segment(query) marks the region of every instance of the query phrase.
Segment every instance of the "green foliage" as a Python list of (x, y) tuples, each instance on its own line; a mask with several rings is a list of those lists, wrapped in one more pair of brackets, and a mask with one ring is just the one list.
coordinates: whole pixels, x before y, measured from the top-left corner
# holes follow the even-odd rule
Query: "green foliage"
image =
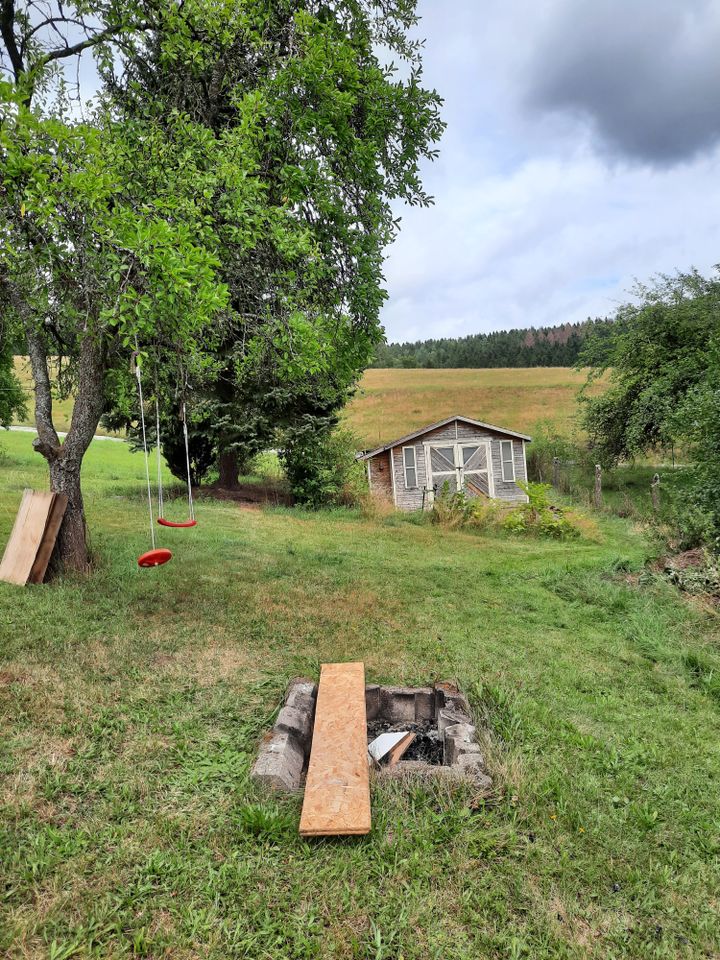
[[(244, 459), (271, 443), (274, 432), (317, 417), (319, 426), (344, 404), (382, 336), (378, 313), (385, 297), (382, 274), (383, 252), (399, 227), (391, 202), (430, 203), (419, 177), (420, 160), (434, 157), (442, 128), (438, 95), (421, 87), (421, 45), (407, 36), (417, 21), (412, 1), (396, 0), (383, 5), (381, 17), (374, 1), (340, 0), (331, 15), (324, 7), (300, 7), (277, 0), (250, 0), (233, 16), (222, 16), (208, 4), (160, 5), (155, 46), (129, 58), (123, 78), (106, 69), (108, 89), (122, 116), (133, 119), (177, 109), (218, 139), (229, 137), (251, 166), (248, 175), (261, 189), (247, 212), (255, 219), (252, 243), (238, 245), (238, 222), (224, 211), (217, 228), (220, 272), (229, 292), (229, 316), (212, 348), (213, 373), (192, 382), (197, 395), (216, 411), (209, 441), (221, 455), (231, 450)], [(405, 61), (403, 73), (382, 64), (379, 48)]]
[(26, 416), (27, 410), (26, 396), (14, 371), (12, 352), (4, 346), (2, 325), (0, 321), (0, 427), (7, 427), (16, 419), (21, 419)]
[(587, 459), (587, 452), (576, 439), (566, 434), (558, 433), (551, 422), (547, 421), (538, 424), (533, 431), (532, 442), (527, 445), (527, 463), (528, 475), (534, 482), (544, 483), (549, 482), (553, 475), (553, 460), (557, 457), (561, 462), (561, 477), (566, 474), (566, 466), (569, 462), (575, 465), (583, 465)]
[(412, 343), (380, 344), (376, 347), (372, 366), (386, 368), (484, 368), (553, 367), (572, 366), (577, 362), (587, 336), (609, 322), (604, 320), (588, 320), (581, 323), (567, 323), (557, 327), (519, 329), (472, 335), (460, 338), (441, 338)]
[(468, 496), (465, 490), (451, 491), (448, 481), (445, 481), (434, 499), (431, 519), (433, 523), (450, 529), (468, 527), (479, 531), (493, 526), (497, 521), (501, 508), (498, 502), (479, 497)]
[(286, 431), (280, 458), (292, 493), (297, 503), (315, 508), (327, 505), (356, 505), (367, 488), (364, 465), (357, 460), (358, 442), (351, 432), (328, 421), (321, 423), (314, 417), (306, 417), (298, 424)]
[(720, 276), (705, 278), (695, 271), (671, 277), (661, 276), (648, 286), (638, 285), (635, 291), (636, 301), (620, 306), (612, 325), (588, 340), (579, 362), (591, 367), (590, 382), (601, 373), (610, 371), (611, 387), (599, 397), (584, 397), (584, 425), (601, 462), (610, 465), (660, 447), (669, 448), (679, 435), (675, 414), (678, 405), (705, 380), (710, 357), (718, 336), (718, 301), (720, 297)]
[(684, 543), (696, 539), (685, 534), (698, 526), (697, 519), (703, 514), (710, 519), (715, 531), (705, 530), (708, 543), (720, 534), (720, 393), (718, 386), (720, 371), (720, 273), (706, 278), (695, 272), (657, 279), (652, 285), (637, 287), (638, 302), (620, 307), (614, 323), (601, 337), (591, 338), (581, 360), (594, 368), (591, 377), (610, 369), (611, 387), (603, 396), (585, 399), (584, 423), (598, 457), (608, 465), (660, 448), (683, 444), (693, 462), (693, 477), (686, 502), (677, 513), (677, 530)]
[(580, 537), (580, 532), (567, 517), (563, 509), (551, 501), (550, 493), (552, 489), (549, 484), (533, 483), (523, 483), (518, 481), (518, 486), (528, 495), (528, 502), (508, 513), (503, 522), (504, 528), (513, 533), (523, 533), (560, 540), (574, 539)]

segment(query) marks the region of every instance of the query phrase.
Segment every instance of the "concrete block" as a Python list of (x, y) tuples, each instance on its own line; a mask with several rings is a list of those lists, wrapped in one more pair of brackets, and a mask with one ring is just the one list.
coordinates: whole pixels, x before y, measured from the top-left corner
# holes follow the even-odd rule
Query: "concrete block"
[(393, 723), (406, 722), (415, 722), (415, 692), (413, 688), (393, 687), (380, 687), (381, 706), (380, 713), (381, 718)]
[(304, 762), (304, 754), (302, 748), (291, 734), (286, 732), (274, 732), (266, 737), (261, 744), (257, 759), (252, 770), (253, 778), (271, 788), (288, 791), (296, 791), (301, 785)]
[(313, 711), (317, 693), (317, 685), (311, 681), (304, 678), (296, 678), (289, 683), (287, 690), (284, 705), (300, 709), (306, 709), (308, 704), (311, 703)]
[(466, 754), (481, 754), (480, 748), (474, 740), (475, 727), (467, 723), (460, 723), (446, 727), (444, 731), (444, 763), (451, 766), (455, 763), (460, 756)]
[(470, 714), (469, 702), (454, 683), (447, 681), (435, 683), (435, 688), (438, 695), (438, 707), (445, 706)]
[(279, 711), (274, 730), (292, 734), (305, 749), (309, 744), (312, 731), (312, 713), (307, 709), (285, 706)]
[(482, 790), (489, 790), (492, 786), (492, 779), (485, 773), (484, 766), (484, 759), (481, 754), (463, 754), (458, 759), (453, 769), (455, 769), (472, 782), (474, 786)]
[(430, 688), (418, 688), (415, 692), (415, 721), (431, 721), (435, 719), (436, 713), (436, 697), (434, 689)]
[(437, 723), (439, 732), (444, 732), (448, 727), (460, 724), (470, 724), (470, 717), (464, 713), (450, 708), (446, 706), (439, 710)]
[(366, 685), (365, 692), (367, 718), (368, 722), (377, 719), (381, 709), (381, 700), (380, 691), (381, 689), (379, 685)]

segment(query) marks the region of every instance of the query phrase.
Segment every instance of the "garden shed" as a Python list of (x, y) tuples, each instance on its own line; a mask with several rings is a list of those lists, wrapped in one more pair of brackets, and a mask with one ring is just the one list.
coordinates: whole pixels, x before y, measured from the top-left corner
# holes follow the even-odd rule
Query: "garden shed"
[(462, 489), (469, 495), (512, 501), (527, 501), (526, 495), (517, 482), (527, 482), (525, 444), (531, 440), (529, 436), (463, 416), (453, 416), (427, 426), (361, 455), (360, 459), (366, 461), (371, 494), (391, 502), (400, 509), (410, 511), (429, 507), (435, 498), (445, 487), (452, 492)]

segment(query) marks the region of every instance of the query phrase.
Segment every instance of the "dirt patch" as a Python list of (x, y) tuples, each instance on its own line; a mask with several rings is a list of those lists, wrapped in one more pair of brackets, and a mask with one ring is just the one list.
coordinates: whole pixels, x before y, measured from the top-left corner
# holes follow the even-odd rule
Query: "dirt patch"
[(159, 673), (176, 677), (182, 676), (190, 678), (201, 687), (207, 687), (241, 674), (245, 681), (250, 674), (256, 675), (257, 659), (250, 656), (248, 651), (238, 646), (212, 644), (200, 649), (184, 649), (176, 653), (158, 653), (152, 659), (153, 665), (159, 669)]
[(197, 488), (193, 495), (199, 498), (206, 497), (226, 501), (235, 502), (244, 506), (281, 505), (289, 506), (293, 505), (293, 498), (284, 487), (269, 481), (262, 484), (244, 484), (232, 489), (225, 488), (215, 484)]
[(8, 686), (14, 683), (22, 683), (26, 679), (24, 675), (20, 673), (16, 673), (6, 670), (2, 670), (0, 673), (0, 686)]

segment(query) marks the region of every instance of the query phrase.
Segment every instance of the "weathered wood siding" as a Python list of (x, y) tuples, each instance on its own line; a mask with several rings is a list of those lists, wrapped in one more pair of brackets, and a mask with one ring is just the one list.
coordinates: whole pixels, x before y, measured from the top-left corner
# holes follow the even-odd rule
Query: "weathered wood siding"
[(381, 499), (385, 499), (391, 502), (393, 501), (393, 495), (392, 478), (390, 466), (390, 455), (387, 451), (377, 455), (368, 461), (368, 475), (370, 490), (373, 495)]
[[(514, 481), (502, 481), (501, 440), (512, 440), (516, 480), (527, 482), (525, 450), (525, 441), (458, 421), (454, 421), (439, 428), (421, 435), (406, 445), (414, 447), (417, 467), (417, 487), (406, 488), (403, 455), (403, 446), (396, 446), (390, 452), (395, 481), (395, 503), (399, 509), (412, 511), (429, 505), (428, 490), (430, 484), (425, 454), (425, 444), (468, 442), (481, 440), (490, 442), (490, 455), (495, 498), (512, 501), (524, 501), (527, 497)], [(374, 483), (376, 473), (371, 472), (372, 491), (376, 490)], [(381, 454), (371, 460), (370, 464), (388, 454)]]

